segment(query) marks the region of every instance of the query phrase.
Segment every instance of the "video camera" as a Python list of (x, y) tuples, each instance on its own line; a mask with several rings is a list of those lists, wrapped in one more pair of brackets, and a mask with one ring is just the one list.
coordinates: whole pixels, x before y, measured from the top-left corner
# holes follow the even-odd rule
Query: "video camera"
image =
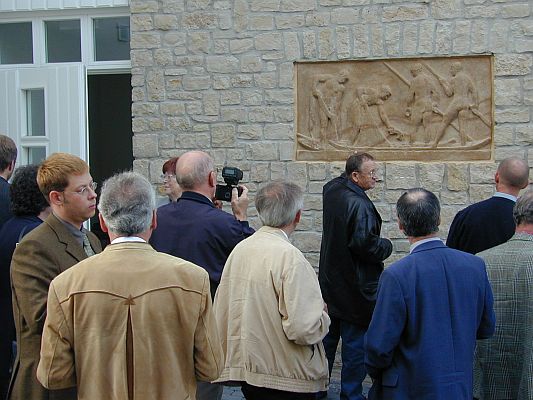
[(241, 196), (243, 188), (237, 186), (239, 182), (243, 177), (243, 172), (239, 169), (235, 167), (223, 167), (222, 172), (222, 176), (226, 184), (227, 185), (216, 185), (215, 199), (223, 201), (231, 202), (232, 190), (235, 186), (238, 191), (238, 196)]

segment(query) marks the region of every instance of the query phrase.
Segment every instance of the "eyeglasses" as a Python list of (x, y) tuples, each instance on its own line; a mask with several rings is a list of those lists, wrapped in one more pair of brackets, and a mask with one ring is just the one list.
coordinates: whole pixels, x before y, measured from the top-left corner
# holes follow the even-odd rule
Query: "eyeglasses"
[(171, 180), (175, 178), (177, 176), (173, 174), (162, 174), (161, 176), (160, 174), (160, 178), (164, 181), (167, 180)]
[(69, 191), (76, 194), (77, 194), (81, 196), (85, 196), (89, 193), (88, 190), (90, 189), (94, 192), (95, 192), (98, 186), (98, 183), (96, 182), (92, 182), (88, 185), (83, 186), (79, 189), (74, 191)]
[(362, 175), (367, 175), (371, 177), (372, 178), (378, 178), (378, 171), (376, 170), (372, 170), (370, 171), (365, 173), (361, 171), (354, 171)]

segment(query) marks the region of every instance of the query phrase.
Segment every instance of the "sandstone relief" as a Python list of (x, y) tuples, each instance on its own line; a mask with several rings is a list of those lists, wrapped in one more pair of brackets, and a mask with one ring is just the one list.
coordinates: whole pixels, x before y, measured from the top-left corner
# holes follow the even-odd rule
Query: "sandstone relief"
[(369, 151), (382, 160), (411, 160), (432, 161), (489, 160), (491, 156), (493, 124), (493, 95), (492, 56), (477, 56), (473, 57), (459, 57), (332, 62), (296, 63), (296, 104), (297, 160), (311, 161), (315, 160), (342, 161), (355, 151)]

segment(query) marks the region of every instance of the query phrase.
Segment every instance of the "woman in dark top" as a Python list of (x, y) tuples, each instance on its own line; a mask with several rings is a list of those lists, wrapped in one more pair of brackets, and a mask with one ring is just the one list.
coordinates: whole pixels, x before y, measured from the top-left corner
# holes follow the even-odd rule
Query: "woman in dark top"
[(45, 198), (39, 190), (36, 179), (38, 166), (34, 165), (19, 167), (15, 172), (10, 189), (11, 209), (14, 216), (5, 222), (0, 231), (0, 399), (4, 399), (6, 395), (10, 376), (10, 371), (14, 357), (13, 350), (13, 343), (15, 339), (15, 329), (12, 311), (10, 276), (10, 264), (13, 253), (18, 242), (29, 232), (40, 224), (50, 213), (50, 208)]

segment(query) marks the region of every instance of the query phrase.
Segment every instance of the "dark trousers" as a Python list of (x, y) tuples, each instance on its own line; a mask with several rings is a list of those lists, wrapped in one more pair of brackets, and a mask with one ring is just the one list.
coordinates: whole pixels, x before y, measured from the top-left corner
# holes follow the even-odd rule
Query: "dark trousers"
[(243, 381), (241, 388), (242, 392), (247, 400), (315, 400), (315, 393), (302, 393), (290, 392), (266, 388), (249, 385), (249, 384)]

